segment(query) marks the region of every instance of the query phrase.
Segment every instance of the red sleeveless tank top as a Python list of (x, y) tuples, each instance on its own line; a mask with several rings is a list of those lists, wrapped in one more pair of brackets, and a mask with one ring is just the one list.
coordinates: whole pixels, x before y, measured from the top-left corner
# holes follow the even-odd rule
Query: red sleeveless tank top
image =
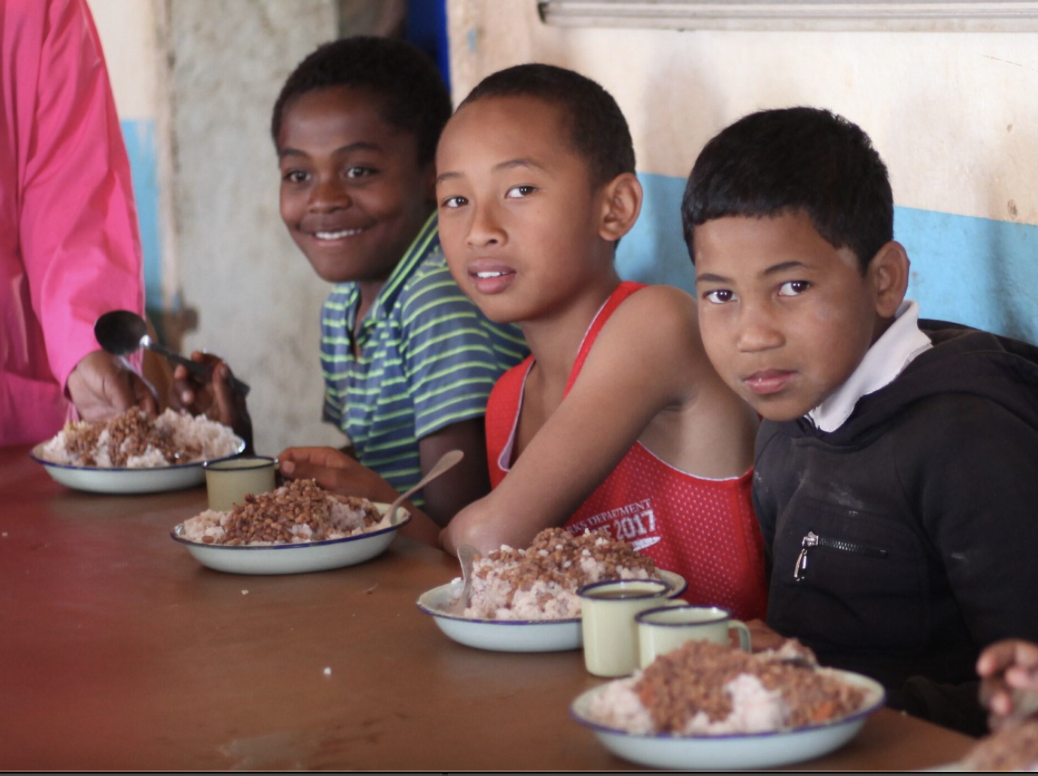
[[(658, 567), (683, 575), (689, 586), (683, 598), (694, 604), (722, 606), (742, 620), (765, 617), (766, 593), (763, 541), (751, 501), (752, 470), (739, 477), (719, 480), (701, 478), (672, 467), (637, 441), (617, 466), (563, 527), (575, 534), (607, 528), (613, 538), (627, 541), (637, 550), (651, 557)], [(487, 406), (486, 423), (490, 478), (494, 488), (508, 475), (526, 378), (533, 364), (532, 356), (503, 375), (493, 389)], [(625, 281), (616, 289), (597, 314), (582, 343), (565, 389), (568, 394), (606, 320), (626, 298), (645, 285)]]

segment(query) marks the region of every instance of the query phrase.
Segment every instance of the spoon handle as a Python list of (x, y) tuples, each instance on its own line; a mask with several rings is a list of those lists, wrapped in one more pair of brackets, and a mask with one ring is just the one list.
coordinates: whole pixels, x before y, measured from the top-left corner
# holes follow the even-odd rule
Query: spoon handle
[(423, 478), (411, 488), (404, 492), (392, 503), (387, 511), (390, 525), (393, 525), (395, 513), (404, 501), (431, 481), (437, 478), (460, 462), (464, 457), (464, 453), (460, 450), (451, 450), (444, 454)]
[[(207, 367), (183, 356), (150, 339), (144, 346), (153, 351), (162, 355), (172, 362), (185, 366), (191, 374), (204, 381), (208, 381), (210, 377)], [(250, 390), (250, 386), (232, 375), (231, 380), (233, 390), (243, 396), (247, 396)]]
[(459, 613), (468, 607), (470, 598), (473, 579), (472, 569), (475, 559), (480, 556), (479, 551), (474, 547), (470, 545), (461, 545), (458, 549), (458, 558), (462, 571), (464, 583), (463, 590), (458, 602), (458, 607)]

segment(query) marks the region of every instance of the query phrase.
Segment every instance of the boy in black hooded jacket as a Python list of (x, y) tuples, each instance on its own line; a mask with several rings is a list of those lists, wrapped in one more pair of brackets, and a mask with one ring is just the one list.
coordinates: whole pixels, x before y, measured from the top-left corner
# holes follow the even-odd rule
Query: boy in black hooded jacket
[(754, 502), (770, 557), (768, 627), (809, 644), (823, 663), (871, 675), (886, 685), (890, 706), (975, 734), (986, 730), (973, 669), (981, 648), (1008, 636), (1038, 639), (1038, 480), (1038, 348), (955, 324), (918, 320), (918, 305), (904, 300), (909, 274), (909, 257), (893, 237), (893, 201), (885, 166), (860, 128), (824, 110), (794, 108), (753, 113), (724, 130), (704, 147), (690, 176), (682, 208), (686, 240), (697, 271), (700, 328), (707, 353), (722, 377), (764, 417), (756, 443)]

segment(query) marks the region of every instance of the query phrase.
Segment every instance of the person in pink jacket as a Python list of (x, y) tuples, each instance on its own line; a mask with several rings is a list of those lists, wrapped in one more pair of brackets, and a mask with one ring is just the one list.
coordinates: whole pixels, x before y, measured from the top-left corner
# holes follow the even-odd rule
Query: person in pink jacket
[(143, 313), (142, 255), (129, 168), (100, 42), (85, 0), (0, 0), (0, 446), (36, 442), (54, 435), (76, 408), (83, 419), (104, 418), (137, 404), (155, 411), (155, 394), (128, 362), (99, 351), (92, 329), (97, 316), (115, 308)]

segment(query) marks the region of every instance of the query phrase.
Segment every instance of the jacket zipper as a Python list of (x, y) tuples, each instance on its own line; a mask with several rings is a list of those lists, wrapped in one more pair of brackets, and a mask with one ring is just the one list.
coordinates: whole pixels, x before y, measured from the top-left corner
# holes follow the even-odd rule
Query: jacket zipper
[(798, 582), (803, 581), (808, 562), (808, 556), (809, 550), (815, 547), (822, 547), (874, 557), (885, 558), (888, 554), (886, 550), (858, 544), (842, 540), (831, 539), (817, 535), (814, 531), (810, 531), (802, 538), (802, 547), (795, 564), (793, 575), (794, 580)]

